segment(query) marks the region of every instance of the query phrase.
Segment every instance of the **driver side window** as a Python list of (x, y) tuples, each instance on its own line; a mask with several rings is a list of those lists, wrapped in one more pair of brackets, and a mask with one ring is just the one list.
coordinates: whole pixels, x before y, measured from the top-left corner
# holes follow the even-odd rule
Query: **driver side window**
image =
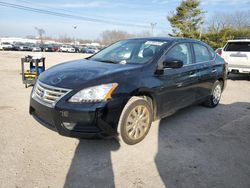
[(191, 54), (190, 45), (187, 43), (181, 43), (176, 45), (168, 51), (165, 57), (167, 58), (165, 59), (170, 59), (181, 60), (183, 63), (183, 65), (187, 65), (192, 63), (192, 58)]

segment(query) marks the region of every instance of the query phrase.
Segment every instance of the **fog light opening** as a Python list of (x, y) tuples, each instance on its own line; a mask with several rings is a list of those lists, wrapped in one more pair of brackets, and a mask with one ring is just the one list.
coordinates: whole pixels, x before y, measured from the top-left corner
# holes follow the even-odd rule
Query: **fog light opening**
[(76, 125), (76, 123), (64, 122), (62, 122), (62, 126), (69, 130), (73, 130)]

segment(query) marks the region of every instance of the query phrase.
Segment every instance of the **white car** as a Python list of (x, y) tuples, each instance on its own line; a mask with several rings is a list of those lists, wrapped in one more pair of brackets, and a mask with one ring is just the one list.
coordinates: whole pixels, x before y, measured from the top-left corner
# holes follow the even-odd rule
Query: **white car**
[(73, 46), (68, 45), (64, 45), (60, 47), (60, 51), (63, 52), (75, 52), (75, 48), (71, 47)]
[(222, 50), (222, 52), (221, 56), (228, 64), (228, 71), (234, 73), (245, 73), (250, 74), (250, 37), (249, 39), (245, 39), (229, 40)]
[(32, 51), (35, 52), (41, 52), (42, 51), (40, 47), (36, 45), (32, 45), (31, 48)]
[(13, 49), (13, 45), (7, 42), (3, 42), (1, 43), (0, 44), (0, 50), (12, 50)]

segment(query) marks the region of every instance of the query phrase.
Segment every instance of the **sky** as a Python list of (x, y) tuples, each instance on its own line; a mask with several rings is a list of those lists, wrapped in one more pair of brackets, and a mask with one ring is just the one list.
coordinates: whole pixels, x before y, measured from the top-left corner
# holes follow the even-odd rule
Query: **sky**
[[(46, 31), (46, 36), (55, 37), (65, 36), (86, 39), (96, 39), (100, 38), (100, 33), (106, 30), (123, 30), (132, 33), (137, 33), (151, 31), (150, 23), (157, 23), (154, 30), (155, 35), (165, 35), (171, 32), (171, 26), (165, 17), (180, 4), (180, 0), (76, 0), (72, 1), (66, 0), (35, 0), (0, 0), (0, 36), (23, 37), (30, 35), (36, 36), (37, 35), (35, 27), (42, 28)], [(222, 12), (243, 11), (250, 10), (250, 0), (202, 0), (200, 7), (206, 12), (204, 16), (208, 19), (217, 12)], [(1, 6), (1, 2), (9, 3), (41, 9), (69, 15), (80, 16), (82, 19), (74, 19), (38, 13), (7, 7)], [(86, 19), (94, 19), (94, 21), (86, 21)], [(83, 16), (85, 20), (82, 20)]]

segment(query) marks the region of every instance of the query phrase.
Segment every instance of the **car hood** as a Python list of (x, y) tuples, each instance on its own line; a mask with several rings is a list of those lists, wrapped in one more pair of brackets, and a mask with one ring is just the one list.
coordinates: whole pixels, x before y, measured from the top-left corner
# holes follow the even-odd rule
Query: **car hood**
[(88, 60), (83, 59), (81, 60), (77, 60), (59, 64), (52, 67), (48, 69), (39, 76), (39, 80), (43, 83), (51, 86), (64, 88), (73, 89), (82, 88), (83, 86), (108, 82), (114, 82), (118, 76), (120, 77), (124, 74), (129, 74), (133, 70), (137, 69), (141, 67), (140, 65), (130, 64), (116, 64), (106, 63)]

